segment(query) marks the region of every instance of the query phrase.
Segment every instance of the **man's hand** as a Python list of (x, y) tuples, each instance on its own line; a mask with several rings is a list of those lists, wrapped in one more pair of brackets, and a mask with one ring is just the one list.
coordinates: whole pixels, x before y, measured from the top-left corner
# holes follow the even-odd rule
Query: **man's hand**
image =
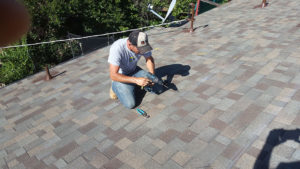
[(137, 77), (136, 80), (136, 84), (143, 87), (149, 85), (153, 84), (152, 83), (148, 78), (141, 77)]

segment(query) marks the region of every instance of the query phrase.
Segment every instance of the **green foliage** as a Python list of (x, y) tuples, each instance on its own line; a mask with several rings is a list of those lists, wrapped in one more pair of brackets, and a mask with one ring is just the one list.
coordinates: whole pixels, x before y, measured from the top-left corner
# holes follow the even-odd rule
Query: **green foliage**
[[(137, 27), (140, 25), (139, 21), (139, 12), (132, 1), (133, 0), (50, 0), (46, 1), (34, 0), (23, 0), (28, 9), (32, 17), (32, 27), (27, 39), (28, 43), (33, 43), (67, 38), (68, 32), (82, 36), (94, 34), (100, 34), (109, 32), (125, 30)], [(52, 43), (54, 44), (49, 44), (30, 47), (29, 52), (33, 59), (37, 69), (37, 71), (42, 69), (46, 63), (47, 64), (54, 65), (66, 61), (73, 57), (71, 49), (68, 43)], [(74, 47), (78, 52), (79, 47), (75, 45)]]
[(191, 7), (189, 5), (191, 2), (196, 3), (195, 1), (191, 0), (183, 0), (181, 1), (177, 1), (176, 5), (172, 13), (172, 15), (179, 19), (183, 19), (186, 18), (186, 15), (181, 15), (185, 13), (190, 13)]
[(98, 0), (51, 0), (47, 1), (33, 0), (24, 0), (26, 5), (30, 10), (33, 19), (32, 30), (30, 36), (34, 40), (43, 40), (55, 37), (65, 37), (67, 32), (82, 35), (96, 34), (122, 30), (123, 27), (136, 27), (140, 24), (135, 21), (139, 21), (139, 12), (132, 1), (133, 0)]
[[(23, 78), (27, 76), (32, 74), (34, 70), (34, 65), (29, 55), (28, 54), (28, 50), (27, 46), (22, 48), (17, 48), (5, 49), (1, 51), (0, 52), (0, 59), (2, 63), (2, 65), (0, 68), (0, 83), (8, 84), (12, 82)], [(22, 44), (26, 44), (26, 41), (24, 37), (22, 40)]]

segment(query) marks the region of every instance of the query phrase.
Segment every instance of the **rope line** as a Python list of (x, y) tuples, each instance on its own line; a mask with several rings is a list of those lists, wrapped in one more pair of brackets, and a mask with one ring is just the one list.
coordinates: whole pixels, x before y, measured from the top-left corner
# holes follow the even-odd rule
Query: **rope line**
[(61, 42), (76, 40), (83, 39), (91, 38), (96, 37), (107, 36), (117, 34), (128, 32), (134, 31), (136, 30), (140, 30), (148, 28), (152, 28), (161, 26), (170, 24), (175, 23), (181, 22), (186, 20), (188, 19), (181, 19), (183, 20), (174, 21), (167, 23), (163, 23), (161, 24), (148, 26), (139, 28), (126, 30), (124, 31), (114, 32), (102, 34), (97, 35), (93, 35), (82, 37), (76, 38), (72, 38), (57, 40), (49, 41), (45, 42), (31, 43), (33, 44), (18, 45), (2, 47), (0, 47), (0, 49), (14, 48), (30, 46), (34, 46), (44, 44), (54, 43)]

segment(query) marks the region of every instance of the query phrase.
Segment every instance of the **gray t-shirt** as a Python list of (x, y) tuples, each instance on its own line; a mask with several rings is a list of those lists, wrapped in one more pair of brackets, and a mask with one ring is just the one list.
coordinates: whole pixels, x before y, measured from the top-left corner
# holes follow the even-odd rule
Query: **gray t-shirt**
[(114, 42), (111, 47), (108, 59), (108, 63), (115, 65), (120, 67), (118, 74), (119, 73), (126, 75), (127, 75), (131, 73), (136, 69), (137, 65), (137, 63), (141, 57), (142, 56), (144, 56), (146, 58), (150, 57), (152, 54), (152, 52), (150, 51), (142, 55), (140, 54), (136, 54), (128, 49), (127, 44), (127, 38), (123, 39), (120, 39)]

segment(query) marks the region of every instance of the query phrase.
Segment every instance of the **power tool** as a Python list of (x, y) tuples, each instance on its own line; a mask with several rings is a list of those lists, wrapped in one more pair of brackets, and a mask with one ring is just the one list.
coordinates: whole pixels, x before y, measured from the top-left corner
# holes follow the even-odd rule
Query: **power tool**
[[(149, 73), (148, 75), (147, 73), (147, 78), (154, 83), (162, 86), (166, 88), (168, 88), (167, 83), (168, 82), (163, 81), (156, 76), (156, 75)], [(150, 92), (154, 91), (153, 90), (152, 86), (148, 86), (150, 85), (143, 87), (142, 86), (142, 90), (144, 88), (146, 91)]]

